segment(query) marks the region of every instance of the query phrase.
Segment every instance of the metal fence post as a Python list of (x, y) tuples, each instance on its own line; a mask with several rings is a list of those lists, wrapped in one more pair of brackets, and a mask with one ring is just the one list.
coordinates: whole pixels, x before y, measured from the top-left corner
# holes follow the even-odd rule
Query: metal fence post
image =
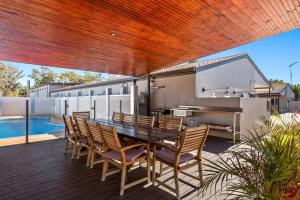
[(26, 139), (25, 137), (26, 140), (25, 143), (28, 144), (29, 142), (29, 101), (27, 98), (26, 103), (26, 112), (25, 127), (25, 131), (26, 137), (25, 135)]
[(64, 114), (67, 115), (67, 112), (68, 104), (66, 99), (64, 102), (64, 106), (65, 110), (64, 108)]
[(96, 118), (96, 100), (94, 100), (93, 113), (94, 111), (94, 121)]

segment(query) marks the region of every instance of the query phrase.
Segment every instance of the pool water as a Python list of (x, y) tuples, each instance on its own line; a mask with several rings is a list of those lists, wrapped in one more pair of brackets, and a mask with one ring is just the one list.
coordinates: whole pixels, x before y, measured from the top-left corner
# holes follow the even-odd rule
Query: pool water
[[(50, 121), (50, 117), (31, 117), (29, 121), (29, 135), (46, 134), (50, 134), (62, 132), (64, 131), (64, 125), (56, 123), (54, 123)], [(12, 137), (25, 136), (25, 119), (0, 119), (0, 138), (8, 138)]]

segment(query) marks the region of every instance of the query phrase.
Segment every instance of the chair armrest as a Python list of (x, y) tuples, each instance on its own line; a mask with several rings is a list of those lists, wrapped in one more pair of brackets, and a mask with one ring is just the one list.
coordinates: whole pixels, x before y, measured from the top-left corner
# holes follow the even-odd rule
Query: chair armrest
[(135, 144), (127, 146), (121, 149), (123, 151), (124, 151), (138, 147), (144, 148), (146, 145), (145, 143), (138, 143), (140, 144)]

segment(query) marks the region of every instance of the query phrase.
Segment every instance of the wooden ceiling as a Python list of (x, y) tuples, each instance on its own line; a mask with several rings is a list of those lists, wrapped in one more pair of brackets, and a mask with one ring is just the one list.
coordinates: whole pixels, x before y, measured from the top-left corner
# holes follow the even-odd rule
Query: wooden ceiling
[(0, 0), (0, 60), (3, 60), (60, 67), (139, 76), (161, 68), (181, 63), (218, 52), (283, 32), (300, 27), (300, 0), (294, 0), (166, 0), (18, 0)]

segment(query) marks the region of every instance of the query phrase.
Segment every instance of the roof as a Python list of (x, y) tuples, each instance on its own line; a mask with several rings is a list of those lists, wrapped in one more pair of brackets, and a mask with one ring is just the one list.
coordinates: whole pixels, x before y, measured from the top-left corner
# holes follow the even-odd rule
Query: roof
[(48, 85), (53, 85), (66, 86), (71, 86), (81, 84), (79, 83), (75, 83), (61, 82), (57, 82), (53, 83), (49, 83)]
[(151, 72), (152, 75), (165, 73), (179, 71), (185, 71), (192, 68), (193, 72), (195, 68), (201, 67), (213, 64), (217, 64), (222, 62), (224, 61), (233, 60), (234, 58), (238, 58), (243, 57), (248, 54), (242, 53), (244, 54), (239, 54), (228, 56), (218, 58), (202, 61), (189, 63), (185, 63), (169, 67), (163, 68), (162, 69)]
[(92, 82), (90, 83), (76, 85), (62, 88), (56, 89), (51, 91), (51, 93), (55, 92), (66, 91), (70, 90), (86, 88), (98, 86), (102, 86), (107, 85), (120, 83), (125, 82), (136, 80), (136, 78), (132, 77), (125, 77), (127, 78), (122, 77), (121, 78), (117, 78), (109, 80), (103, 81)]
[[(273, 88), (270, 91), (270, 94), (275, 95), (280, 95), (286, 87), (291, 86), (287, 83), (274, 83), (271, 88)], [(268, 90), (263, 90), (258, 93), (259, 94), (268, 94), (269, 92)]]
[(290, 84), (286, 83), (279, 84), (281, 83), (277, 84), (272, 84), (273, 89), (271, 93), (280, 93)]
[(237, 54), (208, 60), (190, 63), (186, 63), (165, 68), (155, 71), (154, 71), (150, 74), (155, 76), (160, 75), (172, 74), (190, 72), (194, 73), (195, 71), (199, 69), (203, 69), (207, 67), (216, 67), (227, 63), (236, 61), (245, 58), (249, 60), (256, 70), (261, 76), (268, 85), (270, 86), (270, 84), (268, 80), (260, 70), (253, 60), (251, 58), (247, 53), (240, 53), (242, 54)]
[[(269, 81), (267, 79), (262, 73), (254, 62), (247, 53), (243, 53), (239, 54), (222, 57), (217, 58), (203, 61), (190, 63), (186, 63), (165, 68), (155, 71), (150, 74), (152, 76), (164, 76), (172, 74), (178, 74), (180, 75), (184, 73), (195, 73), (196, 69), (199, 68), (220, 66), (229, 62), (233, 62), (240, 59), (247, 58), (252, 64), (268, 85), (269, 85)], [(56, 92), (69, 90), (85, 88), (112, 84), (116, 84), (118, 83), (131, 81), (139, 79), (139, 77), (128, 77), (124, 78), (124, 76), (122, 77), (105, 81), (101, 81), (90, 83), (83, 84), (67, 87), (56, 89), (51, 92)]]

